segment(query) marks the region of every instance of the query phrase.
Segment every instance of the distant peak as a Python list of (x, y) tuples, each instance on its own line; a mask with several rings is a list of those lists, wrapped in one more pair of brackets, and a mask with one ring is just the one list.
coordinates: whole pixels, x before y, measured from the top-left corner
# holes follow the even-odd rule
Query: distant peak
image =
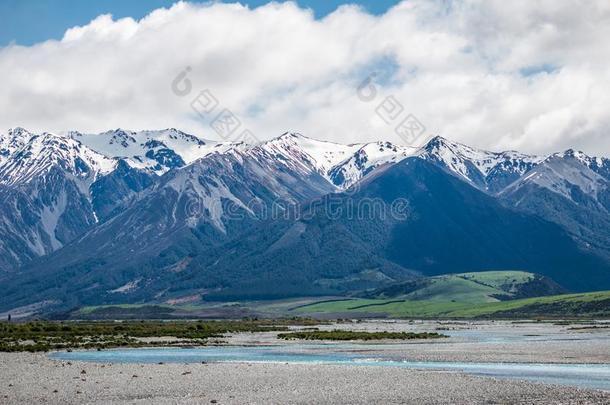
[(568, 155), (573, 156), (588, 156), (582, 151), (569, 148), (565, 153)]
[(8, 130), (9, 135), (16, 136), (23, 135), (21, 134), (26, 134), (31, 135), (31, 132), (22, 127), (16, 127)]
[(449, 143), (449, 141), (445, 138), (439, 135), (436, 135), (429, 140), (428, 143), (433, 143), (437, 144), (444, 143)]
[(310, 139), (298, 132), (294, 132), (288, 131), (290, 132), (285, 132), (281, 135), (273, 139)]
[(188, 136), (194, 136), (194, 135), (187, 133), (176, 128), (172, 127), (173, 128), (167, 128), (163, 130), (154, 131), (156, 130), (150, 131), (151, 132), (168, 132), (172, 133), (177, 134)]
[(110, 134), (122, 136), (130, 135), (134, 133), (134, 131), (128, 130), (121, 128), (116, 128), (116, 129), (105, 132), (105, 134)]
[(83, 133), (80, 132), (75, 130), (70, 130), (68, 131), (63, 133), (66, 137), (70, 138), (81, 137), (83, 136)]
[(559, 152), (554, 154), (555, 156), (566, 157), (574, 157), (586, 155), (584, 152), (575, 150), (576, 149), (570, 148), (562, 152)]
[(430, 150), (443, 147), (451, 149), (458, 148), (464, 148), (473, 149), (463, 144), (451, 141), (441, 136), (437, 135), (430, 139), (423, 147), (423, 149), (430, 151)]
[(573, 158), (581, 160), (587, 160), (591, 158), (588, 155), (581, 151), (578, 151), (574, 149), (570, 148), (571, 149), (568, 149), (563, 152), (556, 153), (552, 155), (553, 157), (566, 158)]

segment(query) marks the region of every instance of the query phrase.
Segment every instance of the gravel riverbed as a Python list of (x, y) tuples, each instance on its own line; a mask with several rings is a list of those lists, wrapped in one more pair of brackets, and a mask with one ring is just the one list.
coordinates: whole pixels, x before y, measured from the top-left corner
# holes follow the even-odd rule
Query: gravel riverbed
[[(50, 359), (45, 353), (0, 353), (0, 404), (184, 404), (251, 404), (361, 404), (365, 403), (466, 404), (610, 404), (610, 392), (500, 378), (482, 377), (461, 372), (412, 369), (398, 367), (268, 363), (177, 363), (155, 364), (93, 363)], [(372, 331), (440, 331), (452, 337), (433, 341), (379, 342), (344, 346), (344, 350), (355, 353), (380, 354), (406, 360), (486, 362), (610, 364), (610, 329), (597, 327), (589, 329), (579, 326), (548, 323), (481, 322), (444, 322), (372, 321), (363, 323), (324, 325), (320, 329), (342, 329)], [(287, 342), (276, 339), (274, 333), (243, 333), (223, 338), (229, 345), (244, 346), (294, 345), (309, 352), (326, 352), (331, 342)]]
[(468, 404), (511, 403), (585, 404), (610, 403), (610, 393), (519, 381), (477, 377), (452, 372), (375, 367), (359, 367), (306, 364), (217, 363), (203, 364), (108, 364), (58, 361), (49, 359), (46, 354), (12, 353), (0, 353), (0, 404), (29, 404), (40, 403), (63, 404), (89, 403), (94, 404), (183, 404), (208, 403), (231, 404), (255, 403), (300, 404), (319, 403), (342, 404), (377, 403)]

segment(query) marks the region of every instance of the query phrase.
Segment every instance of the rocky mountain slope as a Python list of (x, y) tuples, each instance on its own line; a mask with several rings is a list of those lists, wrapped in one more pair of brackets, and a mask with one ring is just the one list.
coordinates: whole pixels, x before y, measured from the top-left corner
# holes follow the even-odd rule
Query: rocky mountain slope
[(585, 290), (610, 285), (608, 274), (610, 254), (610, 161), (570, 150), (541, 158), (516, 152), (488, 152), (436, 137), (419, 149), (382, 142), (344, 145), (312, 139), (292, 132), (255, 145), (213, 142), (174, 129), (135, 132), (120, 129), (97, 134), (33, 134), (19, 127), (0, 136), (0, 272), (8, 290), (0, 307), (58, 300), (62, 306), (93, 302), (126, 302), (175, 299), (190, 293), (216, 299), (243, 297), (280, 297), (304, 294), (340, 294), (447, 272), (514, 269), (536, 272), (550, 277), (571, 290)]

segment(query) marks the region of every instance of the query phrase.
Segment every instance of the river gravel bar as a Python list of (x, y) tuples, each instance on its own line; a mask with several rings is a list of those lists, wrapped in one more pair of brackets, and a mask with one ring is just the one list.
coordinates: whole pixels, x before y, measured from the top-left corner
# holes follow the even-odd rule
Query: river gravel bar
[(16, 353), (0, 353), (0, 404), (34, 404), (38, 403), (59, 404), (191, 404), (217, 403), (222, 404), (331, 404), (396, 403), (439, 404), (594, 404), (610, 403), (610, 393), (599, 391), (547, 385), (522, 381), (477, 377), (455, 372), (378, 367), (359, 367), (313, 364), (213, 363), (205, 364), (110, 364), (60, 361), (50, 359), (46, 354)]

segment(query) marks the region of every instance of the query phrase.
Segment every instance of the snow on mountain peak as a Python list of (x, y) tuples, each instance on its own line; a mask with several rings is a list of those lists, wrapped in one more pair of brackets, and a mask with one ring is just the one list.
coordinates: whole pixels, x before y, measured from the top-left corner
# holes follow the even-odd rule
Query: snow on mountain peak
[(608, 183), (604, 176), (597, 172), (597, 166), (595, 166), (596, 158), (592, 158), (581, 152), (576, 152), (570, 149), (564, 152), (556, 153), (551, 155), (545, 159), (527, 175), (520, 179), (505, 190), (504, 192), (508, 193), (525, 186), (532, 184), (542, 187), (561, 195), (570, 200), (573, 200), (574, 191), (574, 187), (578, 187), (584, 194), (596, 199), (600, 190), (606, 188)]
[[(24, 130), (19, 130), (16, 135), (21, 136), (25, 135), (29, 138), (22, 138), (23, 142), (8, 154), (0, 167), (0, 184), (13, 185), (19, 183), (26, 183), (40, 175), (47, 173), (54, 167), (58, 167), (78, 178), (89, 178), (93, 179), (100, 174), (105, 174), (113, 170), (116, 164), (115, 160), (111, 159), (88, 148), (76, 140), (45, 132), (39, 135), (32, 134)], [(15, 136), (16, 131), (8, 132)]]
[(596, 173), (609, 180), (610, 180), (610, 159), (602, 157), (596, 157), (590, 156), (583, 152), (572, 149), (568, 149), (568, 150), (550, 155), (546, 160), (553, 159), (564, 159), (576, 161), (590, 169)]
[(17, 150), (23, 147), (32, 138), (33, 134), (21, 127), (17, 127), (12, 129), (9, 129), (7, 134), (5, 135), (0, 134), (0, 165), (6, 161), (10, 155), (11, 155)]
[(77, 132), (69, 132), (69, 136), (82, 142), (92, 149), (109, 157), (125, 159), (133, 167), (151, 170), (160, 175), (173, 168), (183, 166), (214, 152), (223, 152), (230, 148), (230, 144), (215, 143), (178, 130), (174, 128), (159, 130), (132, 131), (119, 128), (98, 134), (85, 134)]
[[(490, 178), (505, 177), (509, 179), (519, 177), (543, 160), (542, 157), (528, 155), (513, 151), (495, 152), (474, 148), (466, 145), (448, 140), (439, 136), (435, 136), (419, 151), (418, 156), (435, 161), (443, 166), (451, 172), (480, 188), (487, 190), (495, 188), (489, 182)], [(507, 181), (503, 179), (502, 184)]]
[[(86, 134), (74, 131), (59, 136), (50, 134), (35, 135), (24, 129), (17, 127), (0, 136), (0, 165), (5, 182), (34, 175), (43, 170), (44, 165), (64, 165), (72, 173), (79, 172), (75, 165), (77, 156), (96, 173), (105, 173), (114, 168), (118, 159), (122, 159), (132, 167), (148, 170), (160, 176), (170, 170), (192, 164), (197, 160), (216, 153), (228, 153), (240, 160), (253, 158), (261, 162), (267, 159), (274, 159), (305, 175), (315, 172), (324, 177), (339, 190), (348, 188), (378, 167), (398, 162), (406, 157), (413, 156), (432, 161), (484, 191), (497, 193), (520, 178), (543, 161), (542, 157), (528, 155), (513, 151), (493, 152), (475, 148), (437, 136), (419, 149), (382, 141), (347, 145), (314, 139), (295, 132), (286, 132), (276, 138), (253, 145), (209, 141), (173, 128), (158, 130), (133, 131), (119, 128), (97, 134)], [(590, 157), (582, 152), (568, 150), (551, 156), (576, 159), (603, 177), (610, 179), (610, 160)], [(56, 156), (51, 150), (60, 151)]]
[(280, 136), (263, 143), (253, 148), (253, 151), (261, 150), (277, 159), (293, 162), (293, 168), (300, 166), (301, 171), (315, 171), (327, 179), (339, 189), (346, 189), (359, 180), (372, 170), (383, 164), (399, 161), (414, 154), (416, 148), (398, 146), (391, 143), (382, 141), (376, 142), (345, 145), (327, 141), (322, 141), (307, 137), (301, 134), (293, 132), (286, 132)]
[(264, 144), (274, 148), (282, 148), (286, 150), (297, 148), (301, 151), (305, 152), (313, 161), (314, 166), (319, 170), (321, 174), (326, 174), (330, 169), (356, 151), (360, 145), (345, 145), (327, 141), (322, 141), (304, 136), (298, 133), (289, 132)]
[(396, 163), (407, 157), (412, 156), (416, 153), (417, 148), (412, 147), (395, 145), (390, 142), (379, 141), (354, 146), (360, 146), (349, 158), (334, 166), (329, 173), (329, 177), (332, 183), (341, 188), (346, 189), (350, 187), (378, 167), (387, 164)]
[(437, 135), (429, 141), (423, 148), (424, 152), (437, 157), (456, 173), (467, 178), (468, 169), (464, 161), (469, 161), (473, 163), (476, 168), (485, 176), (497, 162), (499, 154), (478, 149), (473, 148), (466, 145), (455, 142), (448, 141), (448, 140)]
[(349, 157), (358, 149), (359, 145), (344, 145), (326, 141), (321, 141), (306, 137), (300, 134), (292, 132), (287, 132), (280, 136), (254, 146), (250, 150), (252, 154), (265, 154), (275, 159), (279, 159), (288, 164), (294, 169), (303, 172), (309, 172), (314, 171), (328, 179), (330, 170), (336, 165)]
[(33, 134), (24, 128), (22, 127), (16, 127), (8, 130), (8, 133), (9, 137), (17, 137), (28, 138), (32, 136)]
[(590, 166), (592, 162), (596, 161), (600, 161), (600, 158), (594, 158), (589, 156), (581, 151), (577, 151), (573, 149), (568, 149), (568, 150), (551, 155), (551, 157), (570, 158), (575, 159), (588, 166)]

